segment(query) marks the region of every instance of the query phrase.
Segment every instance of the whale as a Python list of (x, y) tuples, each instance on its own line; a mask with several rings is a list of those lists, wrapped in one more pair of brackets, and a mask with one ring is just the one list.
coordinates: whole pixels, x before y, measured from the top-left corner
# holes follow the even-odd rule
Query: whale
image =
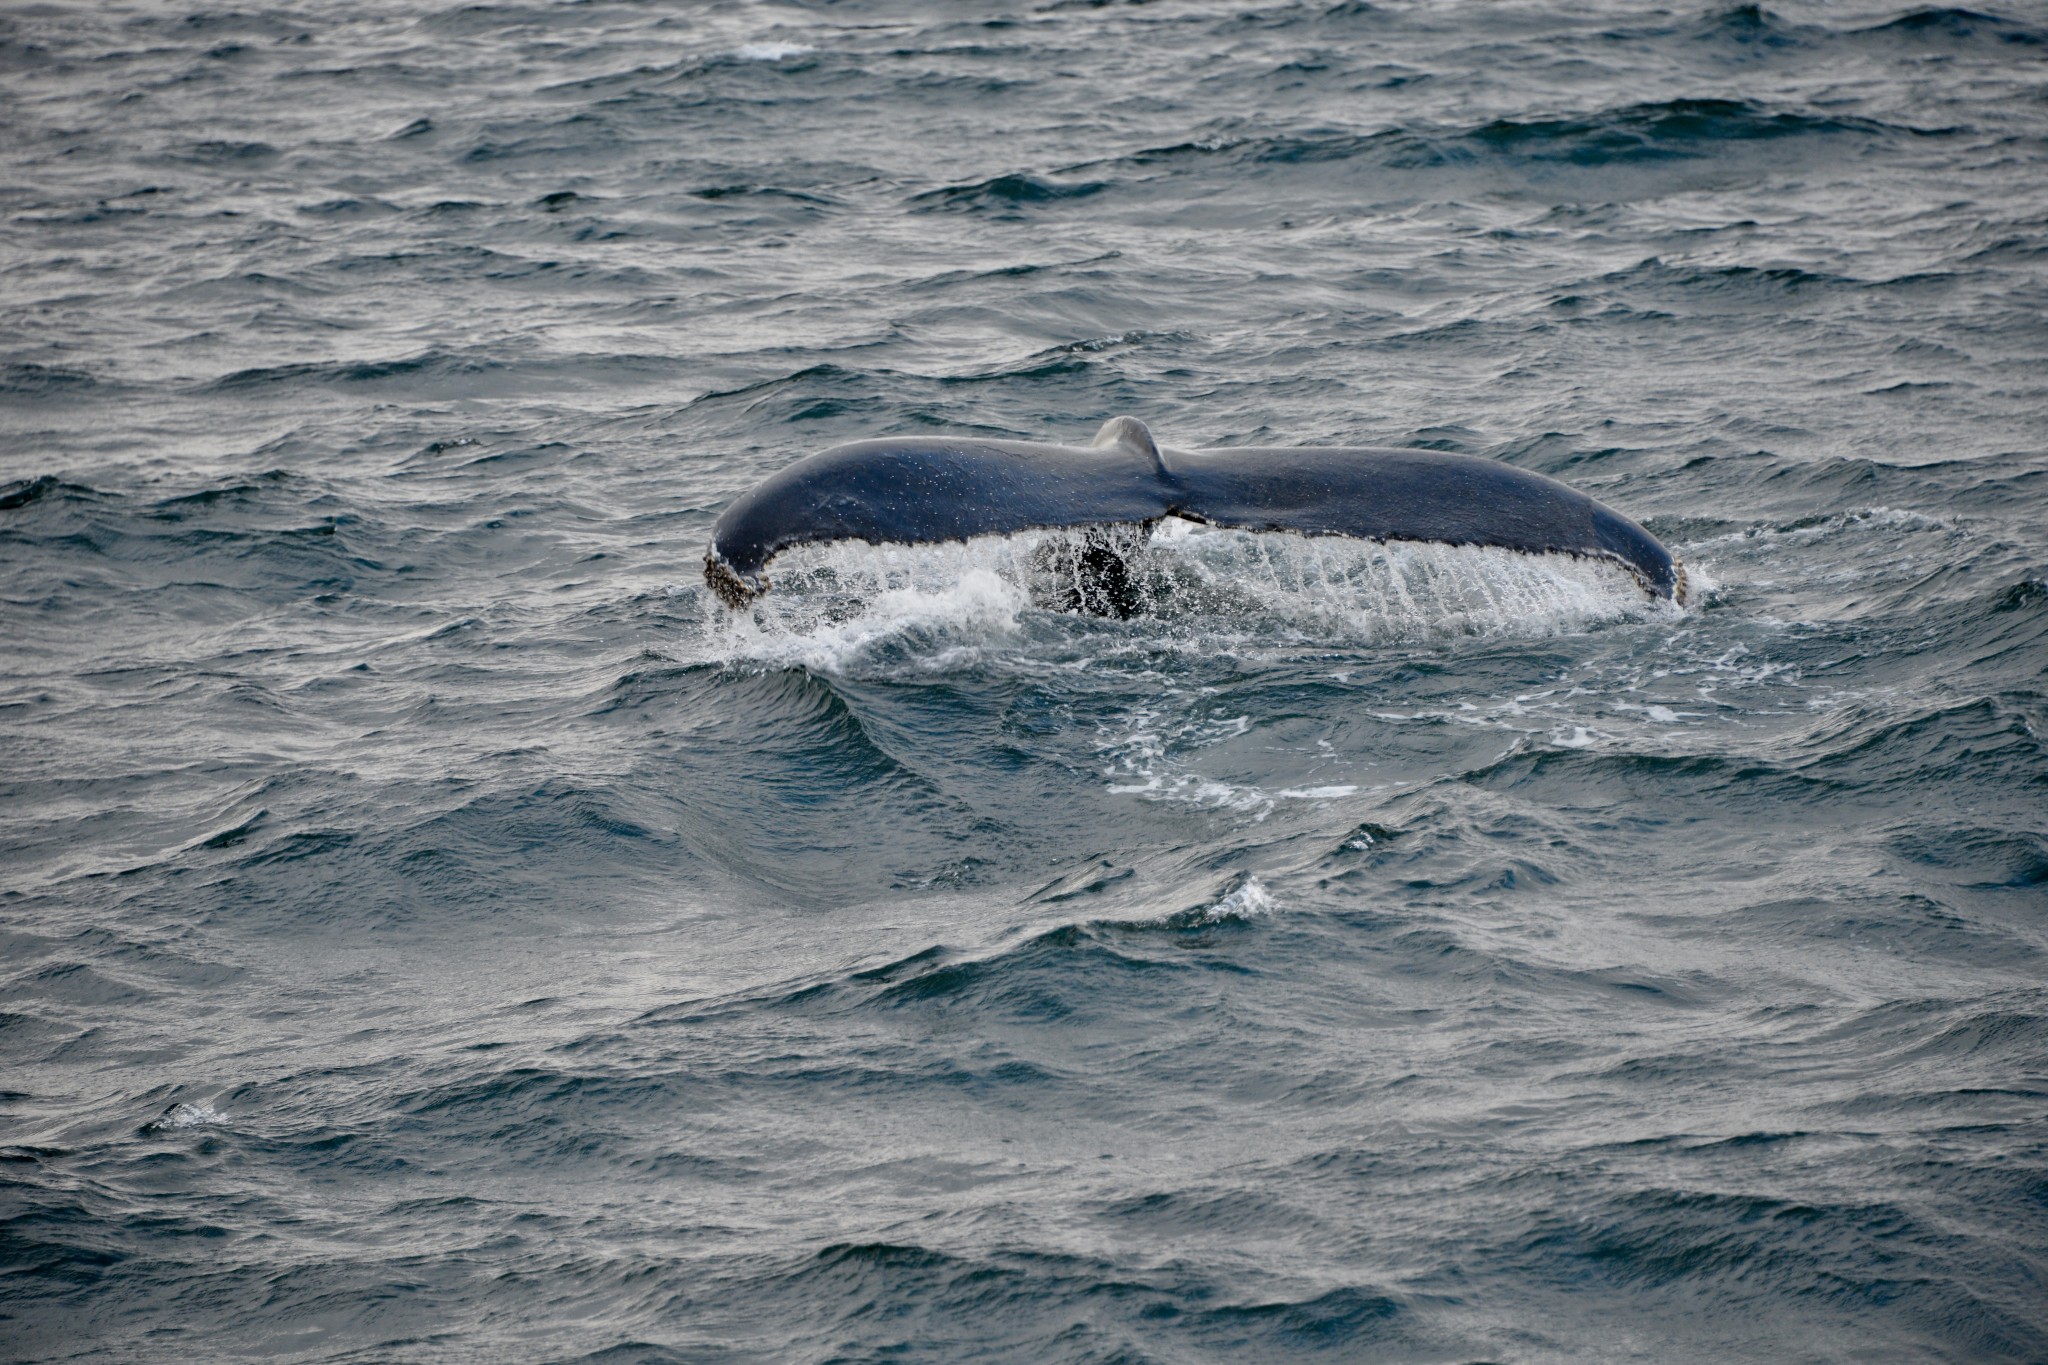
[(1154, 525), (1168, 516), (1223, 529), (1486, 547), (1605, 560), (1624, 567), (1648, 596), (1684, 605), (1687, 584), (1681, 561), (1635, 521), (1557, 480), (1492, 459), (1421, 449), (1382, 447), (1235, 447), (1185, 451), (1160, 446), (1143, 421), (1112, 417), (1087, 444), (1069, 445), (965, 436), (886, 438), (841, 444), (795, 461), (735, 499), (715, 521), (705, 557), (706, 583), (727, 606), (739, 611), (770, 588), (767, 567), (778, 553), (800, 545), (839, 541), (912, 546), (1039, 530), (1077, 531), (1077, 589), (1063, 606), (1096, 616), (1132, 616), (1143, 608), (1128, 567)]

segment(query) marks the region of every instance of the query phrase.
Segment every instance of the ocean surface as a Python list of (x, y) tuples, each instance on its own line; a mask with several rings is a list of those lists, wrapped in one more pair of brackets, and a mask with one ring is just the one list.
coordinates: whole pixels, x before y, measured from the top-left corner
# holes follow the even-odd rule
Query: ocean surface
[[(2034, 1361), (2048, 1350), (2048, 8), (1836, 3), (788, 3), (52, 0), (0, 8), (0, 1349), (6, 1361)], [(921, 550), (831, 546), (778, 560), (775, 591), (736, 617), (701, 579), (712, 519), (761, 477), (835, 442), (951, 431), (1078, 443), (1121, 413), (1177, 446), (1381, 443), (1471, 453), (1561, 478), (1644, 523), (1685, 560), (1693, 603), (1652, 605), (1621, 574), (1575, 560), (1164, 527), (1146, 570), (1174, 590), (1129, 622), (1063, 615), (1032, 594), (1032, 536)]]

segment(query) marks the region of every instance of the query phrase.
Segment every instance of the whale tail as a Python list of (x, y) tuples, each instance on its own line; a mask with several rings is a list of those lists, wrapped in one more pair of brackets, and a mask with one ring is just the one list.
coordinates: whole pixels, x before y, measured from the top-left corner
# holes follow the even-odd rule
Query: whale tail
[(834, 447), (783, 469), (734, 502), (717, 521), (706, 556), (706, 583), (735, 610), (768, 589), (767, 564), (780, 551), (808, 543), (926, 544), (1035, 530), (1074, 532), (1042, 546), (1038, 566), (1068, 581), (1058, 602), (1071, 610), (1122, 618), (1143, 608), (1130, 563), (1157, 522), (1168, 515), (1227, 529), (1491, 547), (1605, 559), (1625, 566), (1650, 595), (1684, 604), (1687, 578), (1675, 557), (1642, 527), (1613, 509), (1546, 476), (1487, 459), (1430, 451), (1388, 448), (1235, 448), (1188, 452), (1161, 448), (1142, 421), (1116, 416), (1085, 446), (937, 437), (865, 441)]

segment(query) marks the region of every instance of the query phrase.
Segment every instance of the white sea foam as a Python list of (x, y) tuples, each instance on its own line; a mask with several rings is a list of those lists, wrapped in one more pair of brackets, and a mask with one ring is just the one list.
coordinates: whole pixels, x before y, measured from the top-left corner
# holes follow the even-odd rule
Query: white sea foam
[(974, 663), (981, 651), (1015, 633), (1021, 615), (1032, 608), (1026, 567), (1016, 561), (1030, 552), (1017, 538), (994, 538), (970, 543), (912, 548), (856, 545), (809, 547), (784, 555), (773, 567), (773, 589), (737, 613), (712, 604), (706, 617), (707, 645), (715, 657), (836, 672), (895, 644), (914, 644), (922, 666), (942, 671)]
[(1368, 542), (1342, 538), (1216, 530), (1168, 520), (1156, 536), (1150, 559), (1188, 605), (1262, 613), (1320, 637), (1366, 643), (1466, 636), (1539, 636), (1570, 632), (1655, 609), (1630, 572), (1614, 562), (1555, 554), (1525, 554), (1493, 547), (1460, 547), (1428, 542)]
[(810, 53), (816, 50), (813, 46), (800, 43), (783, 41), (765, 41), (745, 44), (733, 50), (731, 55), (740, 60), (752, 61), (775, 62), (791, 57)]
[(149, 1126), (156, 1130), (186, 1129), (220, 1123), (227, 1117), (209, 1104), (195, 1104), (180, 1102), (173, 1105)]
[(1116, 723), (1100, 726), (1096, 746), (1108, 792), (1199, 809), (1231, 811), (1261, 823), (1284, 803), (1329, 801), (1352, 796), (1362, 790), (1354, 783), (1327, 783), (1273, 788), (1224, 780), (1196, 771), (1194, 754), (1248, 734), (1253, 724), (1249, 715), (1219, 718), (1200, 715), (1191, 708), (1193, 698), (1183, 689), (1170, 689), (1157, 707), (1135, 707)]
[(1256, 877), (1247, 875), (1242, 882), (1203, 911), (1200, 916), (1201, 921), (1212, 923), (1235, 919), (1253, 919), (1270, 917), (1278, 907), (1276, 901)]
[(1774, 540), (1809, 541), (1833, 537), (1844, 533), (1875, 532), (1883, 534), (1912, 533), (1928, 531), (1960, 532), (1963, 528), (1953, 520), (1909, 509), (1876, 506), (1844, 510), (1786, 526), (1751, 525), (1713, 538), (1709, 543), (1725, 544)]
[[(1676, 613), (1680, 609), (1649, 599), (1626, 568), (1605, 560), (1418, 542), (1374, 543), (1343, 538), (1217, 530), (1167, 518), (1132, 563), (1148, 617), (1171, 628), (1152, 632), (1152, 643), (1210, 649), (1279, 638), (1340, 646), (1467, 637), (1536, 637), (1573, 632), (1624, 619)], [(1065, 533), (1033, 532), (940, 545), (882, 546), (837, 542), (788, 550), (770, 566), (771, 591), (735, 614), (707, 603), (707, 645), (716, 656), (836, 669), (884, 643), (930, 635), (934, 650), (958, 659), (1015, 630), (1025, 613), (1057, 608), (1075, 589)]]

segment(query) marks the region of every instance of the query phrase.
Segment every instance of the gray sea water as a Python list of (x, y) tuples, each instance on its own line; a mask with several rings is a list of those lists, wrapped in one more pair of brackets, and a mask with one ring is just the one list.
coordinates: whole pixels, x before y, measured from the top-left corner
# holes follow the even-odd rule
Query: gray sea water
[[(1844, 3), (783, 3), (52, 0), (0, 8), (0, 1348), (6, 1360), (555, 1361), (2041, 1361), (2048, 1341), (2048, 10)], [(841, 440), (949, 431), (1078, 442), (1122, 412), (1174, 445), (1386, 444), (1474, 453), (1561, 478), (1643, 522), (1684, 558), (1699, 594), (1680, 612), (1574, 560), (1184, 531), (1151, 552), (1186, 593), (1150, 617), (1103, 622), (1033, 606), (1020, 542), (799, 555), (757, 611), (731, 617), (700, 579), (710, 521), (760, 477)]]

